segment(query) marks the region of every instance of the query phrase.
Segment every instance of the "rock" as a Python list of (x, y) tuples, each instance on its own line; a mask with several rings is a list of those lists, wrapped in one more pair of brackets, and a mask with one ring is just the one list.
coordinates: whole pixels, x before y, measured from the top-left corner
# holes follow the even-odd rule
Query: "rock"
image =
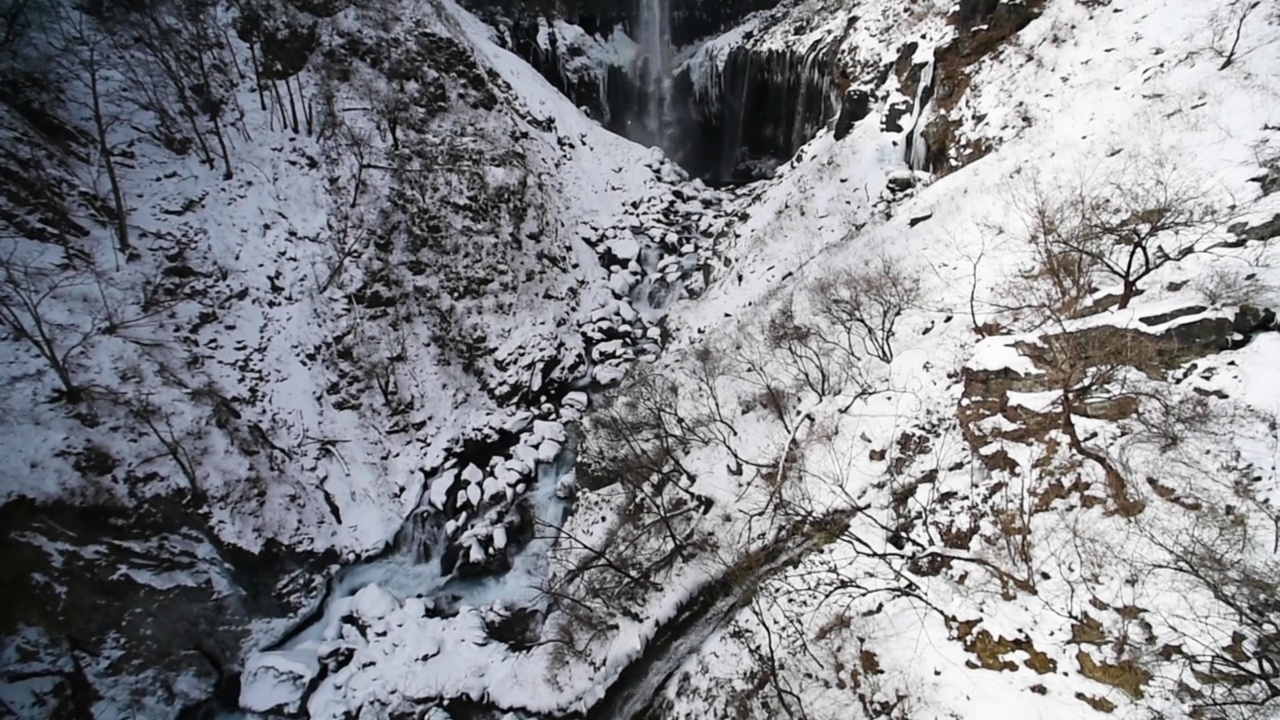
[(1250, 226), (1243, 222), (1231, 224), (1228, 228), (1228, 232), (1240, 238), (1241, 244), (1248, 242), (1262, 242), (1280, 236), (1280, 214), (1275, 214), (1271, 219), (1254, 226)]
[(544, 463), (552, 463), (558, 456), (562, 447), (560, 443), (550, 440), (545, 440), (537, 447), (537, 456), (539, 460)]
[(457, 476), (455, 470), (447, 470), (442, 472), (436, 478), (432, 480), (429, 488), (428, 495), (429, 502), (438, 509), (444, 509), (448, 501), (448, 494), (452, 487)]
[(477, 484), (483, 481), (484, 475), (483, 470), (473, 464), (469, 464), (462, 472), (462, 477), (463, 481), (469, 484)]
[(610, 387), (620, 382), (625, 376), (626, 372), (625, 368), (618, 365), (601, 365), (594, 368), (592, 372), (593, 377), (598, 384), (605, 387)]
[(618, 237), (609, 243), (609, 249), (611, 253), (624, 262), (628, 262), (636, 260), (640, 253), (640, 246), (638, 241), (632, 236)]
[[(215, 543), (197, 513), (205, 510), (188, 498), (153, 497), (127, 507), (103, 505), (38, 504), (28, 500), (11, 500), (0, 509), (0, 581), (5, 599), (0, 605), (0, 625), (27, 629), (4, 638), (6, 677), (0, 679), (0, 694), (21, 693), (39, 706), (35, 717), (90, 717), (97, 713), (149, 719), (203, 702), (214, 692), (223, 693), (220, 676), (229, 676), (252, 622), (287, 617), (319, 598), (324, 568), (337, 557), (288, 550), (268, 541), (256, 553)], [(76, 639), (76, 658), (92, 671), (94, 685), (113, 694), (98, 704), (75, 688), (68, 637)], [(15, 677), (20, 671), (46, 680), (27, 684)], [(227, 687), (225, 701), (234, 704), (238, 691)], [(285, 578), (306, 579), (300, 586), (290, 586)]]
[(887, 104), (883, 117), (881, 129), (887, 133), (897, 133), (905, 131), (902, 120), (912, 114), (914, 110), (914, 103), (910, 99), (900, 96)]
[(308, 686), (319, 671), (319, 661), (317, 655), (310, 651), (279, 651), (259, 653), (251, 656), (246, 661), (242, 673), (239, 703), (242, 708), (253, 712), (294, 714), (298, 712)]
[(633, 274), (625, 272), (613, 273), (609, 280), (608, 286), (617, 298), (627, 298), (631, 290), (637, 284), (637, 279)]
[(1153, 316), (1143, 317), (1138, 320), (1145, 325), (1150, 326), (1162, 325), (1181, 318), (1205, 312), (1208, 308), (1201, 306), (1189, 306), (1183, 308)]
[(917, 180), (915, 173), (908, 169), (901, 169), (890, 172), (887, 178), (887, 185), (890, 190), (894, 192), (903, 192), (916, 186)]
[(376, 584), (371, 584), (364, 587), (350, 598), (351, 612), (369, 625), (383, 620), (400, 606), (398, 601), (388, 592)]
[(866, 90), (856, 89), (847, 92), (843, 95), (840, 110), (834, 128), (834, 139), (838, 141), (844, 139), (851, 131), (854, 125), (868, 116), (870, 112), (870, 104), (871, 96)]
[(534, 424), (534, 433), (543, 438), (557, 442), (562, 443), (566, 440), (566, 432), (564, 427), (561, 423), (549, 421), (536, 421)]

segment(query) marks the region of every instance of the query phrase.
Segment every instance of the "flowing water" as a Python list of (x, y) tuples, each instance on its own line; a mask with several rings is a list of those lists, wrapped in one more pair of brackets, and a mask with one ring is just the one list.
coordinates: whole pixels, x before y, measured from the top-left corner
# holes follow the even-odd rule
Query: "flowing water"
[(557, 483), (573, 469), (574, 457), (570, 442), (554, 463), (540, 466), (537, 471), (537, 483), (526, 497), (538, 531), (525, 547), (512, 559), (511, 568), (503, 573), (474, 578), (459, 578), (443, 572), (443, 555), (448, 547), (448, 536), (437, 512), (420, 508), (406, 523), (394, 548), (383, 556), (345, 568), (334, 575), (321, 608), (273, 648), (291, 650), (313, 646), (323, 639), (324, 631), (338, 620), (343, 608), (339, 601), (352, 596), (362, 588), (374, 584), (400, 597), (435, 598), (447, 594), (462, 604), (476, 606), (503, 604), (526, 605), (537, 601), (539, 579), (544, 576), (548, 552), (556, 540), (554, 534), (544, 529), (560, 527), (567, 511), (567, 503), (556, 495)]
[(673, 84), (673, 67), (674, 51), (671, 38), (671, 17), (670, 0), (640, 0), (638, 39), (641, 56), (637, 60), (637, 73), (644, 99), (640, 119), (643, 126), (643, 136), (633, 139), (665, 149), (670, 146), (671, 123), (670, 118)]

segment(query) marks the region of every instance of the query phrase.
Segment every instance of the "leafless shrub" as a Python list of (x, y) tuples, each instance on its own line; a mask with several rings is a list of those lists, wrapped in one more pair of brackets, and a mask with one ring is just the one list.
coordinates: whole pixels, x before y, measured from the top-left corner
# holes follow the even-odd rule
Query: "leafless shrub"
[[(188, 484), (188, 489), (197, 494), (202, 493), (199, 482), (198, 473), (199, 464), (192, 452), (194, 438), (176, 429), (169, 414), (156, 405), (150, 398), (143, 398), (127, 404), (132, 416), (145, 427), (150, 435), (161, 445), (163, 455), (175, 464)], [(140, 464), (146, 463), (150, 459), (144, 459)]]
[(1030, 351), (1038, 355), (1037, 364), (1047, 369), (1045, 379), (1058, 396), (1057, 408), (1061, 428), (1074, 452), (1092, 462), (1103, 471), (1112, 501), (1119, 513), (1129, 518), (1141, 513), (1145, 506), (1143, 501), (1132, 496), (1130, 481), (1123, 469), (1107, 449), (1091, 446), (1080, 434), (1076, 425), (1077, 416), (1117, 420), (1131, 415), (1138, 410), (1139, 400), (1125, 380), (1133, 372), (1155, 372), (1160, 366), (1158, 347), (1142, 333), (1104, 326), (1082, 330), (1064, 331), (1043, 336), (1040, 340), (1041, 348)]
[[(766, 346), (776, 354), (795, 382), (822, 397), (833, 394), (841, 389), (848, 375), (846, 364), (850, 359), (835, 356), (830, 345), (823, 341), (821, 334), (813, 325), (797, 321), (792, 303), (788, 302), (771, 317), (765, 327), (764, 338)], [(784, 405), (772, 396), (769, 404), (775, 412), (781, 413)]]
[(1243, 550), (1254, 542), (1247, 517), (1231, 506), (1202, 506), (1183, 530), (1171, 532), (1144, 527), (1144, 536), (1164, 555), (1150, 563), (1150, 570), (1189, 583), (1191, 588), (1212, 598), (1212, 603), (1188, 603), (1183, 614), (1174, 619), (1181, 643), (1165, 646), (1165, 656), (1184, 669), (1178, 683), (1179, 694), (1189, 707), (1190, 717), (1220, 720), (1242, 720), (1266, 716), (1280, 703), (1280, 579), (1280, 565), (1273, 557), (1259, 556)]
[(103, 332), (105, 318), (98, 312), (81, 313), (78, 318), (66, 314), (58, 304), (92, 288), (92, 277), (86, 270), (70, 264), (46, 265), (37, 260), (20, 256), (15, 248), (0, 260), (0, 321), (13, 338), (24, 343), (46, 362), (60, 383), (63, 400), (77, 403), (83, 396), (83, 388), (75, 378), (75, 364), (91, 342)]
[(1194, 288), (1206, 302), (1215, 307), (1237, 307), (1243, 305), (1258, 305), (1274, 289), (1260, 278), (1258, 273), (1239, 268), (1215, 266), (1197, 278), (1193, 284)]
[(334, 283), (339, 280), (348, 263), (366, 243), (367, 233), (363, 228), (353, 229), (350, 225), (348, 219), (344, 216), (340, 222), (336, 224), (331, 220), (327, 240), (327, 244), (332, 252), (324, 278), (319, 283), (319, 289), (321, 293), (327, 292)]
[(701, 529), (700, 518), (711, 509), (710, 500), (691, 489), (693, 477), (682, 463), (687, 451), (713, 439), (707, 432), (708, 419), (690, 415), (681, 408), (679, 386), (655, 369), (642, 365), (634, 368), (615, 399), (595, 409), (588, 421), (589, 431), (579, 448), (579, 474), (585, 486), (599, 490), (594, 496), (609, 507), (588, 537), (579, 537), (561, 528), (551, 528), (558, 538), (556, 553), (561, 570), (545, 583), (542, 590), (575, 626), (566, 628), (559, 640), (580, 651), (602, 633), (619, 616), (636, 618), (645, 598), (659, 586), (659, 579), (676, 565), (705, 549), (710, 541)]
[(1074, 211), (1072, 198), (1052, 197), (1037, 181), (1026, 196), (1019, 199), (1019, 210), (1033, 254), (1033, 264), (1015, 283), (1011, 293), (1021, 305), (1037, 307), (1043, 306), (1070, 317), (1075, 316), (1095, 289), (1092, 280), (1098, 265), (1090, 255), (1066, 250), (1068, 246), (1082, 247), (1088, 243), (1089, 234), (1078, 212)]
[[(767, 409), (790, 432), (792, 420), (791, 416), (792, 396), (789, 386), (795, 377), (786, 377), (779, 368), (773, 352), (768, 347), (744, 337), (737, 340), (730, 350), (730, 370), (734, 377), (756, 391), (756, 406)], [(754, 407), (745, 405), (743, 412), (750, 412)]]
[(1175, 396), (1168, 392), (1157, 392), (1141, 393), (1142, 409), (1134, 415), (1134, 421), (1138, 428), (1137, 441), (1152, 445), (1162, 452), (1168, 452), (1183, 445), (1189, 438), (1198, 434), (1211, 422), (1224, 420), (1216, 413), (1211, 399), (1203, 395)]
[(894, 358), (893, 342), (896, 325), (902, 314), (918, 305), (922, 292), (920, 276), (904, 267), (901, 262), (882, 255), (865, 269), (845, 268), (819, 279), (808, 292), (816, 316), (831, 326), (831, 333), (820, 335), (821, 341), (845, 354), (850, 361), (868, 355), (889, 364)]

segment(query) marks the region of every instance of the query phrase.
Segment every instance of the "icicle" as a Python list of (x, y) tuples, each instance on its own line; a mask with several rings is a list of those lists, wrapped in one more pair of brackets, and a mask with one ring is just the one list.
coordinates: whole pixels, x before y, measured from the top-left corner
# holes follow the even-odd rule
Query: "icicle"
[(927, 161), (927, 149), (923, 134), (926, 124), (925, 120), (926, 106), (931, 95), (934, 71), (934, 62), (932, 57), (926, 64), (922, 72), (915, 102), (915, 117), (907, 147), (907, 156), (905, 160), (910, 168), (917, 171), (928, 170), (925, 166)]

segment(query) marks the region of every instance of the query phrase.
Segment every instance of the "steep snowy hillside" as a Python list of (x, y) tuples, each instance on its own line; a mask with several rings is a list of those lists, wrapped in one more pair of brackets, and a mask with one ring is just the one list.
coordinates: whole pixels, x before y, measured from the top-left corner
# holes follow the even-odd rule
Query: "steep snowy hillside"
[[(416, 3), (402, 7), (201, 6), (193, 19), (180, 6), (86, 9), (17, 5), (5, 57), (6, 84), (3, 270), (3, 371), (4, 543), (6, 706), (23, 717), (50, 707), (102, 714), (169, 716), (231, 677), (246, 650), (275, 642), (325, 597), (326, 578), (337, 565), (375, 555), (446, 557), (441, 576), (501, 570), (532, 535), (530, 503), (540, 464), (556, 459), (582, 388), (616, 381), (623, 362), (661, 347), (654, 324), (696, 264), (698, 239), (715, 231), (706, 213), (719, 199), (653, 153), (590, 123), (527, 67), (475, 46), (487, 32), (450, 4)], [(184, 71), (214, 76), (220, 97), (188, 98)]]
[[(1275, 246), (1280, 208), (1276, 194), (1280, 37), (1275, 6), (1245, 3), (1114, 2), (972, 3), (903, 12), (887, 3), (848, 8), (848, 25), (819, 13), (847, 66), (884, 67), (889, 81), (869, 93), (870, 114), (841, 136), (823, 131), (771, 180), (741, 193), (742, 221), (714, 260), (721, 266), (704, 297), (675, 310), (663, 374), (679, 385), (671, 411), (716, 426), (677, 455), (693, 477), (691, 491), (730, 500), (729, 528), (759, 528), (761, 513), (783, 523), (809, 522), (844, 507), (857, 513), (825, 549), (762, 586), (729, 625), (676, 673), (652, 706), (665, 717), (1042, 717), (1275, 717), (1277, 431)], [(717, 39), (698, 51), (723, 68), (730, 47), (759, 47), (765, 40)], [(717, 528), (715, 538), (745, 536)]]
[(5, 716), (421, 718), (990, 718), (1280, 718), (1280, 383), (1280, 269), (1280, 8), (1253, 0), (738, 0), (197, 2), (42, 4), (12, 0), (0, 16), (0, 322), (0, 458), (2, 705)]

